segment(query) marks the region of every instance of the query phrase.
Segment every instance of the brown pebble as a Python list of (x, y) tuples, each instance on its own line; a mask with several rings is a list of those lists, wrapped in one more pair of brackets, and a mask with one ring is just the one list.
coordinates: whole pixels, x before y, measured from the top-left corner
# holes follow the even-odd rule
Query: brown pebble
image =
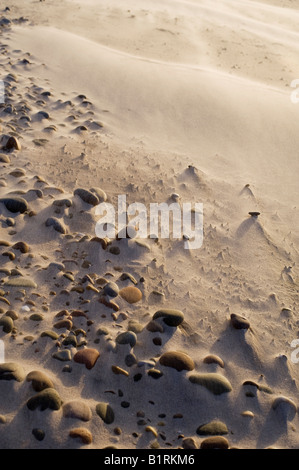
[(112, 365), (111, 370), (112, 368), (113, 373), (117, 375), (123, 375), (127, 377), (129, 376), (129, 372), (127, 372), (127, 371), (123, 369), (118, 366)]
[(24, 254), (29, 252), (29, 245), (26, 243), (21, 241), (16, 243), (12, 246), (12, 249), (17, 250)]
[(203, 449), (228, 449), (229, 447), (229, 443), (227, 439), (225, 437), (221, 436), (213, 436), (202, 440), (200, 448)]
[(71, 329), (73, 325), (72, 321), (68, 319), (64, 319), (66, 320), (61, 320), (57, 322), (52, 326), (57, 329), (61, 329), (65, 328), (69, 330), (71, 330)]
[(71, 430), (70, 429), (69, 436), (72, 438), (79, 438), (83, 444), (84, 444), (88, 445), (92, 443), (93, 439), (91, 432), (88, 429), (84, 428), (76, 428)]
[(74, 361), (81, 364), (85, 364), (86, 368), (89, 370), (93, 368), (100, 355), (99, 351), (93, 348), (86, 348), (77, 352), (74, 356)]

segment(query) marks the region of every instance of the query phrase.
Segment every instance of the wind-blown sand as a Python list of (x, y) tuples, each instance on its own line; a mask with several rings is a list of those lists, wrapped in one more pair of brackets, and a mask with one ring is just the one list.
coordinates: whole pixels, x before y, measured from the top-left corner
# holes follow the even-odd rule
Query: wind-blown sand
[[(299, 448), (298, 395), (299, 365), (294, 360), (298, 326), (298, 243), (299, 105), (291, 102), (291, 82), (298, 77), (298, 30), (299, 10), (295, 1), (271, 0), (265, 1), (203, 0), (183, 1), (47, 0), (43, 2), (8, 0), (0, 15), (0, 77), (5, 83), (5, 103), (1, 106), (0, 245), (0, 338), (4, 343), (5, 362), (0, 365), (0, 448), (175, 448), (225, 447), (246, 449), (267, 448)], [(128, 204), (139, 202), (149, 208), (151, 203), (203, 203), (203, 245), (197, 250), (184, 249), (185, 239), (96, 239), (96, 204), (105, 200), (117, 208), (118, 195), (126, 195)], [(81, 199), (77, 189), (93, 190), (89, 204)], [(8, 136), (16, 137), (16, 148), (7, 148)], [(164, 309), (178, 310), (168, 323)], [(109, 292), (106, 284), (116, 283)], [(231, 314), (242, 316), (235, 322)], [(251, 218), (250, 211), (261, 213)]]

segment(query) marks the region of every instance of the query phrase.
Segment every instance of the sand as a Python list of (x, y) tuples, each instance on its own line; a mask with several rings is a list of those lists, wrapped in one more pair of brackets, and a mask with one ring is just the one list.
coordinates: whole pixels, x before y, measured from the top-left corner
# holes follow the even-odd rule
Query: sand
[[(6, 449), (73, 448), (164, 449), (219, 447), (247, 449), (299, 448), (297, 405), (299, 372), (296, 353), (298, 333), (298, 147), (299, 104), (292, 101), (292, 81), (298, 78), (298, 7), (294, 1), (274, 0), (261, 1), (205, 0), (182, 1), (48, 0), (42, 2), (7, 0), (0, 17), (0, 78), (5, 82), (5, 102), (0, 108), (1, 130), (0, 223), (0, 346), (0, 448)], [(142, 203), (149, 214), (152, 203), (203, 205), (203, 241), (197, 249), (186, 249), (186, 236), (163, 238), (161, 234), (148, 232), (147, 237), (117, 239), (117, 231), (107, 239), (97, 237), (98, 205), (105, 201), (117, 210), (119, 195), (126, 195), (127, 204)]]

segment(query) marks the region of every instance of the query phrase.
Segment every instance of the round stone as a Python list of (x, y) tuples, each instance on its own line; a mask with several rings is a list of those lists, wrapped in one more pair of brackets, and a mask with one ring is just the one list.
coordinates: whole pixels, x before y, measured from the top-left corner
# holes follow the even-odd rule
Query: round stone
[(45, 433), (42, 429), (36, 428), (35, 427), (32, 431), (33, 436), (39, 441), (42, 441), (45, 437)]
[(71, 353), (69, 349), (63, 349), (65, 350), (58, 351), (53, 353), (52, 356), (53, 358), (58, 360), (62, 362), (66, 362), (71, 360), (72, 358)]
[(5, 315), (0, 318), (0, 328), (2, 328), (3, 332), (6, 333), (11, 333), (14, 327), (14, 323), (11, 317)]
[(77, 400), (73, 400), (64, 404), (62, 408), (63, 413), (63, 417), (68, 418), (78, 419), (85, 422), (90, 421), (92, 417), (92, 413), (90, 408), (87, 404), (82, 401)]
[(232, 387), (229, 381), (225, 377), (220, 374), (216, 373), (203, 373), (199, 374), (194, 374), (189, 377), (189, 381), (194, 384), (200, 385), (204, 387), (208, 390), (215, 395), (219, 395), (224, 393), (228, 393), (232, 391)]
[(250, 323), (249, 322), (246, 318), (236, 314), (231, 314), (231, 322), (232, 326), (236, 329), (247, 329), (250, 327)]
[(187, 370), (185, 371), (190, 371), (194, 369), (195, 367), (194, 361), (185, 353), (176, 351), (170, 351), (165, 353), (161, 356), (159, 361), (161, 365), (168, 367), (174, 368), (178, 371)]
[(8, 211), (14, 213), (23, 213), (27, 211), (28, 210), (28, 206), (26, 200), (22, 198), (18, 198), (17, 197), (13, 198), (2, 198), (0, 199), (0, 203), (3, 203)]
[(228, 449), (229, 447), (229, 443), (228, 441), (225, 437), (221, 436), (215, 436), (204, 439), (201, 443), (200, 449)]
[(166, 325), (172, 327), (176, 327), (180, 325), (183, 321), (184, 319), (184, 315), (181, 311), (172, 309), (161, 309), (156, 312), (153, 317), (153, 321), (159, 318), (163, 318), (162, 319)]
[(119, 293), (119, 289), (116, 283), (112, 282), (110, 282), (106, 284), (103, 289), (103, 293), (108, 296), (113, 298), (117, 297)]
[(43, 372), (34, 370), (27, 374), (26, 379), (29, 383), (30, 381), (33, 389), (38, 392), (48, 388), (54, 388), (54, 386), (52, 380)]
[(100, 203), (99, 199), (96, 194), (95, 194), (92, 192), (81, 188), (77, 188), (74, 192), (74, 195), (77, 195), (80, 199), (86, 203), (91, 205), (94, 206), (98, 205)]
[(217, 420), (215, 420), (206, 424), (199, 426), (196, 431), (198, 435), (221, 435), (228, 434), (228, 430), (226, 425), (222, 422)]
[(129, 286), (120, 290), (119, 295), (130, 304), (132, 304), (136, 303), (142, 299), (142, 292), (137, 288), (133, 286)]
[(59, 410), (62, 404), (61, 399), (57, 391), (52, 388), (47, 388), (29, 399), (27, 402), (27, 406), (29, 410), (35, 410), (39, 408), (42, 412), (47, 409), (55, 410)]
[(99, 351), (93, 348), (86, 348), (77, 352), (74, 356), (74, 361), (81, 364), (85, 364), (85, 365), (88, 370), (92, 369), (95, 365), (100, 355)]
[(224, 368), (224, 363), (222, 359), (219, 356), (215, 355), (208, 355), (203, 359), (203, 363), (208, 364), (214, 364), (218, 365), (222, 368)]
[(83, 444), (88, 445), (92, 443), (93, 439), (91, 432), (88, 429), (84, 428), (76, 428), (71, 430), (70, 429), (69, 436), (72, 438), (76, 438), (80, 439)]
[(116, 343), (123, 345), (129, 344), (132, 348), (136, 345), (137, 339), (137, 337), (135, 333), (130, 331), (122, 333), (120, 333), (116, 338)]
[(103, 420), (105, 424), (112, 424), (114, 421), (114, 414), (113, 410), (109, 404), (101, 402), (96, 405), (96, 412), (99, 417)]
[(0, 381), (2, 380), (11, 381), (9, 380), (14, 380), (18, 382), (22, 382), (25, 378), (25, 373), (23, 367), (16, 363), (10, 362), (12, 363), (0, 363)]

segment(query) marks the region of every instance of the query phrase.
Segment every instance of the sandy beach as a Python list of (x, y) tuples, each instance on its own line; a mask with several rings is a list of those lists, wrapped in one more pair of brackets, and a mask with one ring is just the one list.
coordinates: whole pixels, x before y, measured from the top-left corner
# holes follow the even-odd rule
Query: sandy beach
[[(299, 4), (294, 0), (127, 0), (123, 2), (115, 0), (7, 0), (0, 10), (0, 442), (0, 449), (299, 449), (299, 319), (299, 243), (298, 218), (299, 133)], [(162, 212), (154, 224), (153, 210), (158, 205), (169, 220), (168, 235), (163, 232)], [(120, 225), (120, 201), (126, 201), (126, 223)], [(108, 220), (109, 209), (116, 216)]]

